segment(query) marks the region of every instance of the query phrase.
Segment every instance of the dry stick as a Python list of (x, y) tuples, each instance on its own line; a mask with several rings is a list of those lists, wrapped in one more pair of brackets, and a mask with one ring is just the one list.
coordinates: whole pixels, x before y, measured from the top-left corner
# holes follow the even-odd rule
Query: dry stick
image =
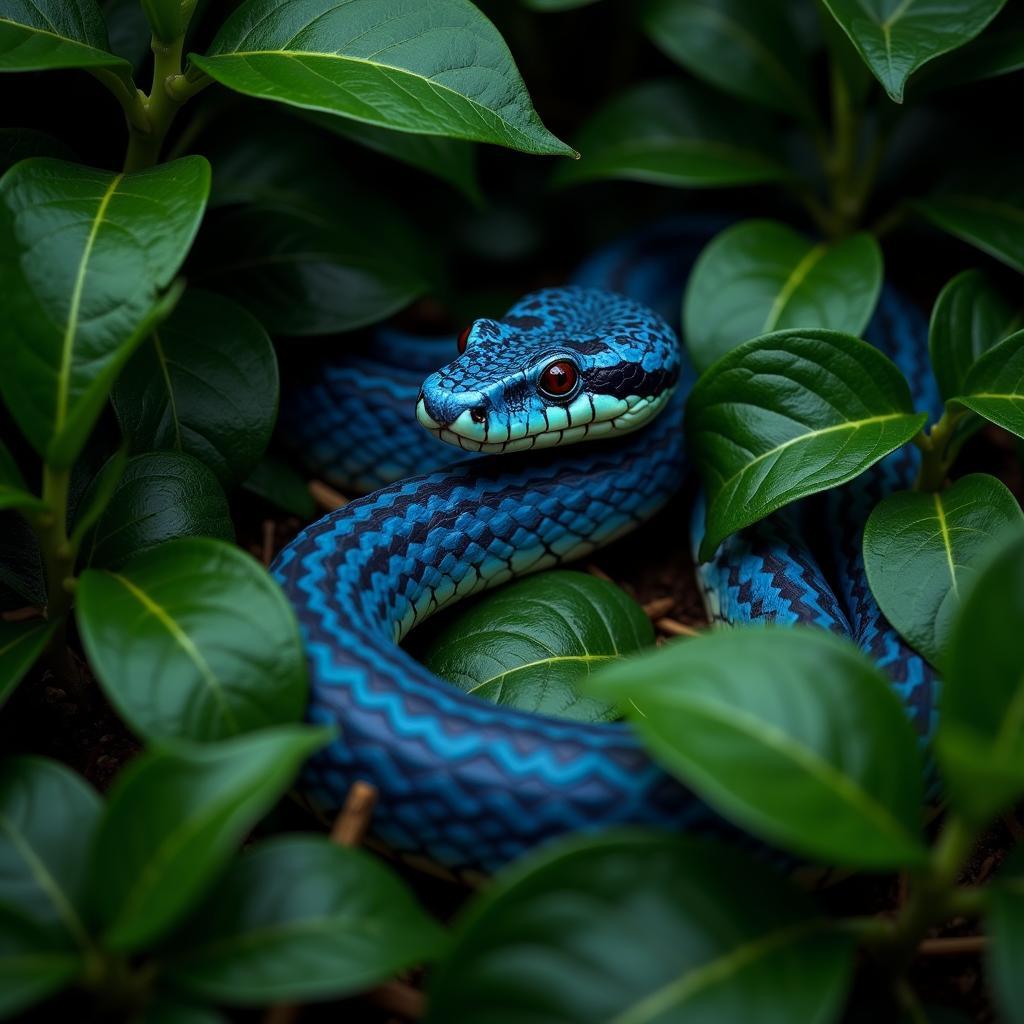
[(4, 621), (13, 622), (20, 622), (42, 617), (43, 615), (43, 610), (33, 606), (24, 607), (4, 612), (0, 616)]
[(425, 1013), (425, 998), (422, 992), (400, 981), (390, 981), (379, 986), (368, 995), (368, 999), (376, 1006), (407, 1020), (419, 1020)]
[(918, 948), (918, 954), (925, 956), (943, 956), (972, 955), (981, 953), (986, 949), (988, 938), (984, 935), (967, 936), (927, 939), (921, 942)]
[(666, 633), (677, 636), (697, 637), (700, 631), (669, 617), (664, 617), (655, 622), (656, 627)]
[(274, 557), (275, 537), (275, 525), (273, 520), (269, 519), (265, 519), (262, 524), (262, 533), (261, 560), (265, 566), (269, 566)]
[(310, 494), (319, 508), (324, 511), (332, 511), (348, 504), (349, 499), (339, 492), (322, 481), (318, 480), (308, 482), (308, 489)]
[(594, 563), (588, 563), (585, 567), (587, 572), (592, 575), (607, 582), (613, 582), (612, 578)]
[(656, 621), (664, 617), (673, 607), (675, 603), (675, 598), (668, 596), (651, 600), (642, 606), (645, 613), (649, 619)]

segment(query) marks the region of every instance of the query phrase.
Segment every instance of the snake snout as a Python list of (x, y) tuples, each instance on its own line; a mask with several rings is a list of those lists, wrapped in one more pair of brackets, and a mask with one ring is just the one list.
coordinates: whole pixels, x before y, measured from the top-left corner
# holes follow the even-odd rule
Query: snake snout
[(459, 395), (441, 390), (423, 389), (420, 394), (417, 404), (417, 417), (421, 424), (431, 429), (450, 428), (457, 423), (462, 424), (468, 422), (474, 425), (481, 426), (486, 423), (488, 416), (488, 407), (479, 394)]

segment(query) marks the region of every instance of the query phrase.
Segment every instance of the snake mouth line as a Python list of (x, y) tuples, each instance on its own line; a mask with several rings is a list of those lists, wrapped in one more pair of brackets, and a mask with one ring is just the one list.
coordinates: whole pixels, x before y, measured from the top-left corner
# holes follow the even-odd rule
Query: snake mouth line
[[(666, 404), (675, 388), (670, 388), (658, 395), (650, 397), (631, 396), (621, 402), (626, 411), (607, 419), (578, 423), (578, 417), (567, 417), (567, 425), (500, 441), (482, 441), (442, 426), (417, 410), (421, 424), (438, 439), (468, 452), (491, 454), (511, 453), (546, 448), (588, 440), (623, 435), (646, 425)], [(592, 404), (590, 408), (591, 417), (596, 415)]]

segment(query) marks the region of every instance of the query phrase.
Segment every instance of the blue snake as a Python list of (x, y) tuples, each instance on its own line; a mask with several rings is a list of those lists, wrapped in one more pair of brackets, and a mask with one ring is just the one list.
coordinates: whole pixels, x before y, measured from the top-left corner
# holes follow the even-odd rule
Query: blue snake
[[(687, 470), (681, 415), (692, 377), (673, 330), (687, 273), (713, 225), (692, 218), (659, 225), (602, 250), (585, 262), (569, 285), (528, 294), (500, 320), (480, 319), (456, 339), (425, 339), (384, 328), (362, 350), (310, 367), (290, 390), (282, 411), (283, 426), (309, 468), (339, 486), (371, 492), (304, 529), (271, 566), (297, 613), (311, 674), (310, 721), (337, 725), (339, 737), (310, 762), (304, 779), (309, 799), (326, 816), (337, 810), (356, 779), (370, 781), (379, 791), (373, 838), (410, 864), (464, 877), (486, 875), (540, 843), (569, 832), (627, 824), (701, 830), (724, 827), (701, 801), (651, 761), (626, 723), (589, 724), (533, 714), (485, 702), (432, 675), (399, 645), (407, 633), (441, 608), (510, 579), (583, 557), (648, 520), (679, 490)], [(933, 731), (937, 681), (930, 667), (889, 627), (869, 591), (859, 553), (862, 524), (877, 498), (912, 481), (919, 454), (909, 445), (822, 501), (800, 503), (727, 540), (697, 576), (711, 620), (731, 626), (756, 621), (811, 623), (849, 637), (885, 669), (924, 743)], [(936, 415), (941, 403), (926, 360), (926, 325), (920, 312), (887, 285), (866, 336), (908, 375), (919, 408)], [(692, 528), (699, 540), (703, 503), (697, 501)]]

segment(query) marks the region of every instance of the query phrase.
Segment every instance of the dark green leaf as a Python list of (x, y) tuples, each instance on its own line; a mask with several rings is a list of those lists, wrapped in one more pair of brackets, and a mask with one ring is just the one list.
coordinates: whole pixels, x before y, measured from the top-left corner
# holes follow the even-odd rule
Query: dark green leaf
[(29, 128), (0, 128), (0, 176), (20, 160), (35, 157), (52, 157), (60, 159), (73, 159), (73, 153), (66, 145), (50, 135)]
[(874, 508), (865, 525), (863, 544), (864, 561), (871, 590), (885, 616), (908, 643), (935, 665), (941, 668), (952, 625), (980, 562), (985, 560), (992, 537), (1021, 523), (1024, 517), (1014, 496), (999, 480), (986, 474), (972, 474), (962, 478), (940, 494), (906, 491), (887, 496)]
[(177, 452), (155, 452), (131, 458), (95, 528), (87, 539), (81, 555), (85, 563), (94, 568), (116, 569), (131, 558), (149, 551), (168, 541), (185, 537), (208, 537), (229, 541), (234, 541), (234, 529), (227, 500), (213, 473), (207, 466), (188, 455)]
[(597, 0), (522, 0), (525, 6), (537, 11), (546, 13), (564, 11), (590, 5)]
[(764, 866), (734, 850), (693, 839), (627, 833), (564, 844), (525, 863), (478, 895), (459, 924), (453, 949), (432, 979), (426, 1024), (592, 1024), (597, 1021), (622, 1024), (756, 1021), (760, 1024), (829, 1023), (839, 1018), (852, 966), (852, 941), (830, 930), (808, 899)]
[[(72, 542), (77, 549), (85, 535), (95, 524), (103, 514), (117, 490), (128, 464), (128, 458), (125, 448), (121, 447), (106, 461), (90, 482), (83, 495), (76, 505), (74, 513), (74, 528), (72, 532)], [(83, 464), (79, 462), (76, 470)]]
[(107, 68), (130, 78), (131, 70), (126, 61), (110, 52), (104, 19), (96, 0), (0, 0), (0, 71), (22, 71), (67, 68)]
[(981, 825), (1024, 792), (1024, 664), (1020, 652), (1020, 638), (1024, 633), (1024, 535), (1018, 534), (998, 545), (967, 595), (953, 629), (946, 660), (936, 748), (953, 805), (963, 815)]
[(104, 930), (104, 942), (112, 949), (123, 952), (140, 948), (161, 935), (191, 909), (213, 883), (245, 835), (284, 792), (305, 760), (331, 737), (329, 731), (299, 726), (286, 726), (205, 746), (186, 746), (146, 752), (118, 775), (94, 845), (88, 886), (94, 913)]
[(243, 489), (304, 520), (310, 520), (316, 516), (316, 506), (305, 479), (293, 466), (274, 456), (266, 455), (242, 484)]
[(0, 509), (18, 509), (26, 512), (37, 513), (46, 511), (47, 506), (41, 499), (30, 492), (13, 457), (5, 445), (0, 440)]
[(0, 390), (14, 418), (38, 451), (57, 469), (70, 465), (98, 415), (119, 370), (136, 345), (166, 312), (172, 296), (162, 295), (188, 251), (202, 215), (209, 186), (209, 166), (201, 157), (189, 157), (125, 176), (48, 159), (31, 159), (14, 166), (0, 181), (0, 300), (5, 310), (0, 322)]
[(0, 1018), (6, 1019), (53, 994), (73, 980), (85, 967), (81, 954), (66, 949), (55, 935), (26, 916), (8, 907), (0, 905)]
[(119, 573), (89, 570), (80, 577), (76, 605), (77, 619), (89, 659), (112, 702), (137, 732), (154, 739), (177, 737), (208, 741), (302, 719), (307, 696), (305, 657), (293, 611), (280, 590), (256, 561), (234, 546), (215, 540), (191, 538), (168, 542), (131, 560)]
[(982, 271), (969, 269), (952, 278), (939, 294), (932, 312), (929, 333), (929, 348), (932, 367), (942, 395), (946, 400), (959, 394), (970, 368), (983, 353), (1024, 325), (1024, 303), (1016, 309)]
[(814, 92), (798, 43), (797, 32), (785, 0), (652, 0), (645, 8), (645, 27), (655, 44), (687, 70), (725, 91), (757, 104), (811, 121), (817, 119), (812, 99)]
[(683, 187), (731, 186), (782, 180), (789, 177), (773, 135), (741, 106), (691, 82), (668, 80), (641, 84), (615, 97), (585, 124), (577, 140), (582, 159), (559, 167), (556, 180), (565, 183), (612, 178)]
[(707, 560), (727, 536), (761, 519), (792, 501), (846, 482), (912, 438), (924, 424), (926, 414), (915, 414), (909, 387), (896, 366), (873, 347), (849, 335), (823, 330), (790, 330), (748, 341), (719, 360), (702, 376), (690, 395), (686, 418), (689, 443), (707, 493), (706, 533), (700, 548), (700, 559)]
[(529, 711), (587, 721), (609, 721), (619, 716), (615, 705), (588, 697), (580, 690), (586, 679), (606, 663), (654, 644), (654, 630), (643, 609), (615, 584), (574, 571), (552, 571), (522, 579), (482, 598), (433, 636), (422, 658), (429, 669), (465, 691), (495, 703)]
[(991, 942), (988, 952), (988, 971), (1002, 1020), (1009, 1024), (1024, 1024), (1024, 975), (1020, 969), (1024, 959), (1024, 857), (1018, 848), (1001, 868), (995, 882), (987, 889), (988, 907), (986, 922)]
[(106, 0), (104, 7), (104, 15), (108, 28), (111, 50), (128, 61), (138, 73), (151, 53), (151, 34), (148, 21), (139, 0)]
[(324, 837), (291, 836), (272, 839), (240, 858), (182, 933), (173, 938), (166, 962), (169, 983), (186, 993), (220, 1003), (262, 1005), (275, 1000), (311, 1000), (337, 996), (369, 987), (400, 970), (436, 955), (444, 940), (443, 933), (393, 874), (365, 853), (336, 846)]
[(952, 400), (1020, 437), (1024, 437), (1024, 331), (1019, 331), (1002, 341), (981, 356), (968, 371), (960, 394)]
[(32, 621), (23, 623), (9, 622), (0, 619), (0, 709), (9, 697), (17, 685), (40, 656), (52, 634), (55, 624), (43, 621)]
[(148, 1005), (139, 1021), (139, 1024), (227, 1024), (227, 1017), (212, 1008), (182, 1001), (172, 996), (161, 993)]
[(886, 680), (852, 644), (819, 629), (767, 627), (716, 631), (610, 667), (595, 678), (588, 689), (599, 696), (617, 700), (653, 755), (728, 819), (773, 843), (829, 864), (875, 869), (921, 864), (928, 854), (921, 841), (922, 767), (913, 728)]
[(894, 102), (902, 102), (905, 85), (911, 74), (927, 62), (968, 42), (982, 31), (1003, 6), (1006, 0), (933, 0), (923, 7), (912, 0), (823, 0), (825, 5), (846, 33), (868, 66)]
[(0, 590), (6, 603), (5, 610), (21, 607), (28, 605), (40, 608), (46, 605), (46, 591), (37, 537), (26, 521), (16, 511), (0, 512)]
[(537, 154), (572, 155), (573, 151), (544, 128), (531, 103), (515, 64), (497, 29), (467, 0), (432, 0), (429, 6), (409, 8), (399, 0), (381, 0), (372, 4), (339, 4), (330, 0), (311, 0), (283, 7), (274, 0), (247, 0), (225, 21), (206, 56), (191, 55), (192, 64), (230, 88), (252, 96), (336, 114), (388, 128), (499, 144)]
[(86, 875), (87, 853), (98, 825), (102, 809), (98, 796), (79, 776), (56, 762), (33, 756), (6, 759), (0, 766), (0, 907), (13, 907), (39, 923), (62, 928), (77, 944), (89, 946), (89, 934), (82, 917), (88, 890)]
[(752, 219), (727, 228), (705, 247), (695, 265), (686, 288), (683, 307), (683, 332), (689, 354), (699, 372), (705, 370), (717, 359), (744, 341), (774, 331), (789, 328), (825, 328), (858, 336), (870, 320), (881, 288), (883, 269), (882, 253), (873, 237), (862, 232), (835, 244), (815, 243), (780, 222)]
[(185, 21), (183, 9), (185, 0), (140, 0), (141, 5), (152, 28), (154, 37), (164, 42), (170, 42), (184, 33)]
[(128, 362), (114, 387), (112, 397), (122, 429), (134, 451), (174, 450), (187, 453), (209, 466), (224, 485), (240, 482), (254, 468), (270, 439), (277, 413), (279, 386), (277, 362), (273, 347), (262, 325), (245, 310), (220, 295), (190, 289), (168, 319)]

